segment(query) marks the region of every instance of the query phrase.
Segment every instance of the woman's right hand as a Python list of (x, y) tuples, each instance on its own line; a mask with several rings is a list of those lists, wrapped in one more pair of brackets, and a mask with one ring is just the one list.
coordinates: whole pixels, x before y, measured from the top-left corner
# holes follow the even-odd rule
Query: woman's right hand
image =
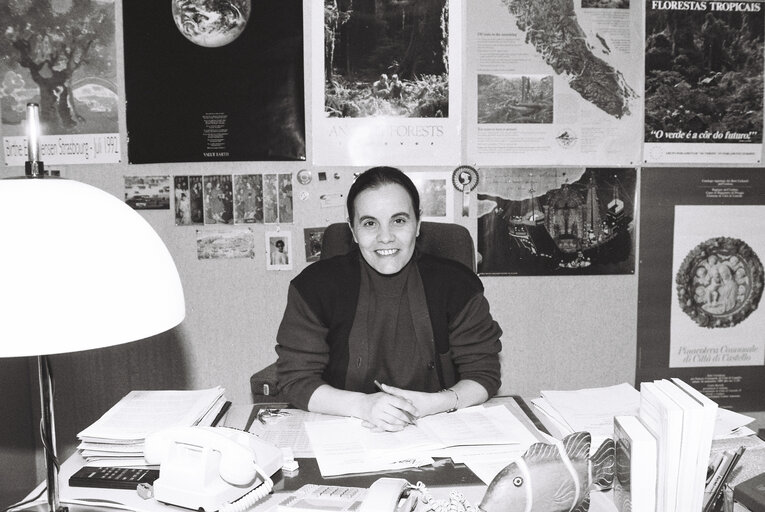
[(409, 401), (401, 397), (386, 393), (380, 392), (366, 395), (362, 398), (361, 413), (362, 425), (376, 432), (390, 431), (389, 432), (399, 431), (403, 429), (408, 425), (413, 424), (418, 416), (417, 408)]

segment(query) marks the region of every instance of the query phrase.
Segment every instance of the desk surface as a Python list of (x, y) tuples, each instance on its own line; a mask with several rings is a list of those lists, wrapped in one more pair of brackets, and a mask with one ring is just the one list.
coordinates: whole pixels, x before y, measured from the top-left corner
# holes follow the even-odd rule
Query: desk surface
[[(475, 505), (479, 503), (487, 487), (463, 464), (454, 464), (448, 459), (438, 459), (435, 467), (405, 470), (392, 473), (372, 473), (329, 478), (322, 478), (315, 459), (298, 459), (301, 468), (296, 476), (283, 476), (280, 470), (274, 477), (274, 493), (251, 510), (255, 512), (274, 512), (278, 504), (293, 491), (308, 483), (356, 487), (367, 487), (381, 476), (398, 476), (414, 483), (422, 481), (436, 498), (446, 498), (451, 490), (457, 488)], [(99, 502), (117, 501), (130, 505), (133, 510), (144, 512), (181, 512), (186, 509), (164, 505), (152, 500), (142, 501), (134, 491), (119, 491), (103, 489), (80, 489), (73, 496), (81, 499), (85, 498), (93, 502), (93, 506), (81, 505), (69, 506), (70, 512), (105, 512), (104, 508), (98, 506)], [(712, 452), (733, 449), (744, 443), (747, 449), (732, 480), (734, 484), (765, 471), (765, 442), (755, 437), (751, 437), (715, 442)], [(243, 429), (254, 418), (252, 405), (232, 406), (223, 424)], [(65, 490), (68, 479), (85, 461), (76, 453), (61, 466), (62, 499), (65, 493), (69, 495), (71, 489)], [(608, 493), (592, 492), (590, 512), (615, 512), (615, 508)], [(47, 503), (24, 508), (28, 511), (47, 511)], [(33, 496), (42, 488), (42, 484), (28, 496)], [(515, 401), (508, 402), (511, 407), (519, 407)], [(492, 401), (513, 400), (506, 397)], [(418, 507), (418, 512), (425, 507)]]

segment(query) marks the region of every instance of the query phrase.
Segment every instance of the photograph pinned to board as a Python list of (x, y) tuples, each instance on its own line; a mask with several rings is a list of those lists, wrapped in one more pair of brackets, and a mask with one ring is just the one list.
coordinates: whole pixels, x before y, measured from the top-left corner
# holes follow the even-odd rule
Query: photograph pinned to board
[(316, 165), (456, 165), (460, 158), (460, 126), (462, 93), (461, 34), (462, 0), (435, 0), (415, 2), (403, 2), (396, 0), (379, 0), (375, 2), (355, 2), (351, 0), (340, 0), (331, 2), (310, 2), (312, 84), (311, 89), (313, 156)]
[(233, 206), (232, 175), (206, 175), (203, 177), (204, 219), (204, 224), (231, 224), (233, 221)]
[(292, 259), (292, 239), (290, 231), (269, 231), (265, 232), (265, 248), (266, 270), (291, 270), (293, 266)]
[(263, 223), (263, 176), (259, 174), (250, 174), (246, 175), (234, 175), (234, 201), (235, 205), (234, 214), (234, 224), (240, 224)]
[(202, 176), (173, 176), (174, 192), (175, 225), (179, 226), (199, 224), (203, 224)]
[(317, 227), (315, 228), (304, 228), (304, 240), (305, 246), (306, 262), (312, 262), (317, 261), (321, 258), (321, 254), (323, 238), (326, 227)]
[(226, 0), (214, 2), (175, 0), (160, 2), (153, 0), (133, 0), (122, 3), (123, 18), (128, 158), (130, 163), (305, 160), (303, 25), (303, 3), (299, 0)]
[(121, 148), (119, 128), (119, 107), (121, 100), (118, 94), (116, 45), (115, 1), (84, 0), (77, 2), (0, 2), (0, 30), (4, 35), (0, 40), (0, 77), (4, 78), (0, 91), (0, 131), (3, 135), (3, 152), (5, 165), (23, 165), (27, 159), (26, 103), (39, 103), (42, 132), (40, 139), (41, 159), (47, 164), (93, 164), (116, 163), (121, 162)]
[(293, 223), (293, 196), (292, 173), (282, 173), (277, 175), (278, 193), (278, 201), (279, 223)]
[(251, 228), (238, 227), (236, 228), (230, 228), (214, 230), (197, 230), (197, 256), (199, 260), (208, 259), (220, 259), (255, 258), (255, 236)]
[(701, 165), (751, 164), (761, 162), (763, 135), (763, 98), (765, 10), (760, 2), (645, 2), (645, 96), (644, 159), (646, 163), (695, 163)]
[(633, 274), (635, 267), (635, 201), (637, 172), (634, 168), (481, 168), (481, 179), (477, 189), (478, 225), (477, 229), (478, 273), (482, 275), (578, 275)]
[(765, 175), (757, 168), (678, 168), (642, 168), (641, 175), (640, 263), (638, 289), (638, 316), (637, 329), (638, 357), (636, 375), (637, 382), (673, 377), (681, 378), (723, 407), (739, 410), (760, 410), (764, 407), (765, 367), (765, 310), (761, 304), (764, 281), (765, 231)]
[(411, 172), (406, 174), (415, 185), (420, 195), (421, 220), (435, 222), (453, 222), (454, 216), (454, 189), (451, 183), (451, 173), (447, 172)]
[(125, 202), (135, 210), (159, 210), (170, 209), (170, 176), (124, 176), (124, 188)]

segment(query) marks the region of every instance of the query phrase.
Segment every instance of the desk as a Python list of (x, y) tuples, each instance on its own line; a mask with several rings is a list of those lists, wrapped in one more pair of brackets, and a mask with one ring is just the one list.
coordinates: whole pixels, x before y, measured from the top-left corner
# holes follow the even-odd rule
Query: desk
[[(480, 502), (487, 487), (465, 467), (447, 460), (440, 462), (438, 466), (389, 473), (385, 475), (405, 478), (412, 483), (423, 481), (435, 498), (446, 498), (451, 490), (457, 488), (476, 506)], [(251, 510), (255, 512), (275, 512), (277, 504), (292, 491), (308, 483), (361, 487), (367, 487), (383, 474), (352, 475), (343, 477), (322, 478), (314, 459), (298, 459), (301, 468), (295, 477), (285, 477), (279, 471), (274, 477), (274, 493)], [(118, 501), (125, 503), (130, 502), (134, 510), (141, 512), (182, 512), (186, 509), (160, 504), (153, 500), (145, 501), (139, 499), (134, 491), (120, 491), (101, 489), (81, 489), (79, 496), (93, 500), (93, 506), (69, 505), (69, 512), (103, 512), (108, 509), (97, 505), (100, 499), (102, 503)], [(714, 442), (713, 452), (734, 448), (744, 443), (747, 449), (733, 477), (734, 484), (746, 479), (765, 470), (765, 442), (755, 437)], [(222, 424), (243, 429), (253, 419), (253, 405), (231, 407)], [(68, 489), (68, 479), (85, 461), (76, 453), (62, 464), (60, 478), (63, 498)], [(609, 493), (592, 492), (590, 512), (616, 512)], [(43, 495), (43, 503), (21, 509), (31, 512), (42, 512), (48, 509)], [(505, 403), (511, 407), (516, 403), (507, 397), (491, 399), (493, 403)], [(28, 496), (33, 496), (42, 489), (42, 484)]]

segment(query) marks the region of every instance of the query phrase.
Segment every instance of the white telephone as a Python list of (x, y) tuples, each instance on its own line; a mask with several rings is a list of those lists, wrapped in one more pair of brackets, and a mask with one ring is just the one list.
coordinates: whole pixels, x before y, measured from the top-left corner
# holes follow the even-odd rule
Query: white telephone
[(147, 436), (144, 449), (144, 457), (148, 464), (160, 465), (160, 477), (153, 483), (154, 496), (158, 501), (196, 510), (230, 512), (244, 511), (270, 492), (273, 484), (269, 477), (281, 468), (283, 461), (281, 450), (248, 432), (226, 427), (179, 427), (164, 430)]

